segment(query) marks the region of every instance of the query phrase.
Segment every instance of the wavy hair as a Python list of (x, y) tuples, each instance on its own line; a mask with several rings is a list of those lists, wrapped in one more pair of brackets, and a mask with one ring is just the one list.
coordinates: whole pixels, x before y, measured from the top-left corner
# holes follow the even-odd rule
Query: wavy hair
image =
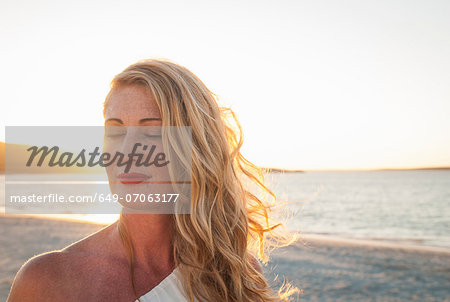
[[(296, 233), (289, 232), (282, 223), (275, 221), (272, 215), (273, 207), (277, 205), (274, 193), (265, 185), (262, 170), (244, 158), (240, 151), (243, 141), (242, 130), (234, 112), (229, 108), (219, 107), (216, 95), (209, 90), (201, 80), (186, 68), (164, 59), (146, 59), (131, 65), (113, 78), (110, 90), (121, 85), (142, 85), (148, 88), (153, 94), (162, 116), (162, 126), (190, 126), (192, 133), (192, 195), (190, 214), (172, 214), (174, 223), (173, 256), (182, 278), (182, 284), (189, 301), (242, 301), (289, 301), (293, 294), (300, 291), (288, 283), (283, 283), (278, 291), (274, 291), (256, 265), (256, 257), (265, 263), (269, 260), (268, 252), (276, 247), (290, 245), (298, 238)], [(119, 233), (128, 252), (133, 289), (136, 295), (133, 278), (133, 248), (122, 219), (119, 218)]]

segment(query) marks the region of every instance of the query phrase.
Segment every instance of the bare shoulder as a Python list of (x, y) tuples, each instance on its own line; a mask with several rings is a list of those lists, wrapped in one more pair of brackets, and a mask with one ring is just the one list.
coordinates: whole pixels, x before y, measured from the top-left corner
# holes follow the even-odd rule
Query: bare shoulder
[[(18, 272), (15, 278), (7, 302), (24, 301), (53, 301), (58, 300), (57, 293), (53, 288), (60, 288), (60, 284), (63, 280), (61, 276), (62, 267), (66, 261), (64, 252), (54, 251), (36, 256), (27, 261)], [(51, 289), (47, 284), (54, 284)]]
[(102, 276), (107, 278), (107, 269), (103, 275), (101, 267), (107, 267), (111, 262), (104, 251), (108, 248), (108, 228), (105, 228), (75, 243), (68, 246), (61, 250), (45, 253), (34, 257), (27, 261), (20, 269), (16, 275), (7, 301), (12, 302), (21, 301), (25, 302), (32, 301), (68, 301), (68, 296), (77, 297), (77, 289), (87, 292), (91, 289), (95, 290), (96, 283), (92, 280), (97, 280), (102, 281)]

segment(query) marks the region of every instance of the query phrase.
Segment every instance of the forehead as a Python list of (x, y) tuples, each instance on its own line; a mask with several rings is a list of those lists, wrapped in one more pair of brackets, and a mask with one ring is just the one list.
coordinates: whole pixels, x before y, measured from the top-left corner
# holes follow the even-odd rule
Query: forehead
[(105, 118), (131, 118), (138, 119), (152, 117), (160, 117), (160, 114), (158, 106), (153, 94), (149, 88), (142, 85), (130, 84), (120, 85), (113, 88), (107, 98), (105, 112)]

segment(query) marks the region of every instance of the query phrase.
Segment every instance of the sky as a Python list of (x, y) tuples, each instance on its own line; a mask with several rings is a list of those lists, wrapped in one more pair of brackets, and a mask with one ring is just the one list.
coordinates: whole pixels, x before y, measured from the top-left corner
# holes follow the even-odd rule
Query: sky
[(450, 166), (450, 1), (444, 1), (219, 1), (46, 1), (0, 0), (0, 81), (1, 85), (0, 140), (5, 140), (5, 126), (69, 126), (103, 125), (102, 104), (113, 76), (135, 61), (146, 58), (160, 57), (169, 59), (190, 69), (218, 96), (221, 105), (231, 107), (236, 113), (243, 127), (245, 140), (242, 152), (248, 159), (261, 166), (311, 170), (404, 168)]

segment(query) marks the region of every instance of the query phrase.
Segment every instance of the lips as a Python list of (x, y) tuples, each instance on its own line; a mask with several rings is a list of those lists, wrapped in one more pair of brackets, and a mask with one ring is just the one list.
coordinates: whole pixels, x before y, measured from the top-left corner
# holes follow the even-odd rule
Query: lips
[(133, 172), (129, 173), (122, 173), (117, 176), (119, 180), (122, 184), (138, 184), (143, 182), (151, 178), (151, 176), (145, 174)]

